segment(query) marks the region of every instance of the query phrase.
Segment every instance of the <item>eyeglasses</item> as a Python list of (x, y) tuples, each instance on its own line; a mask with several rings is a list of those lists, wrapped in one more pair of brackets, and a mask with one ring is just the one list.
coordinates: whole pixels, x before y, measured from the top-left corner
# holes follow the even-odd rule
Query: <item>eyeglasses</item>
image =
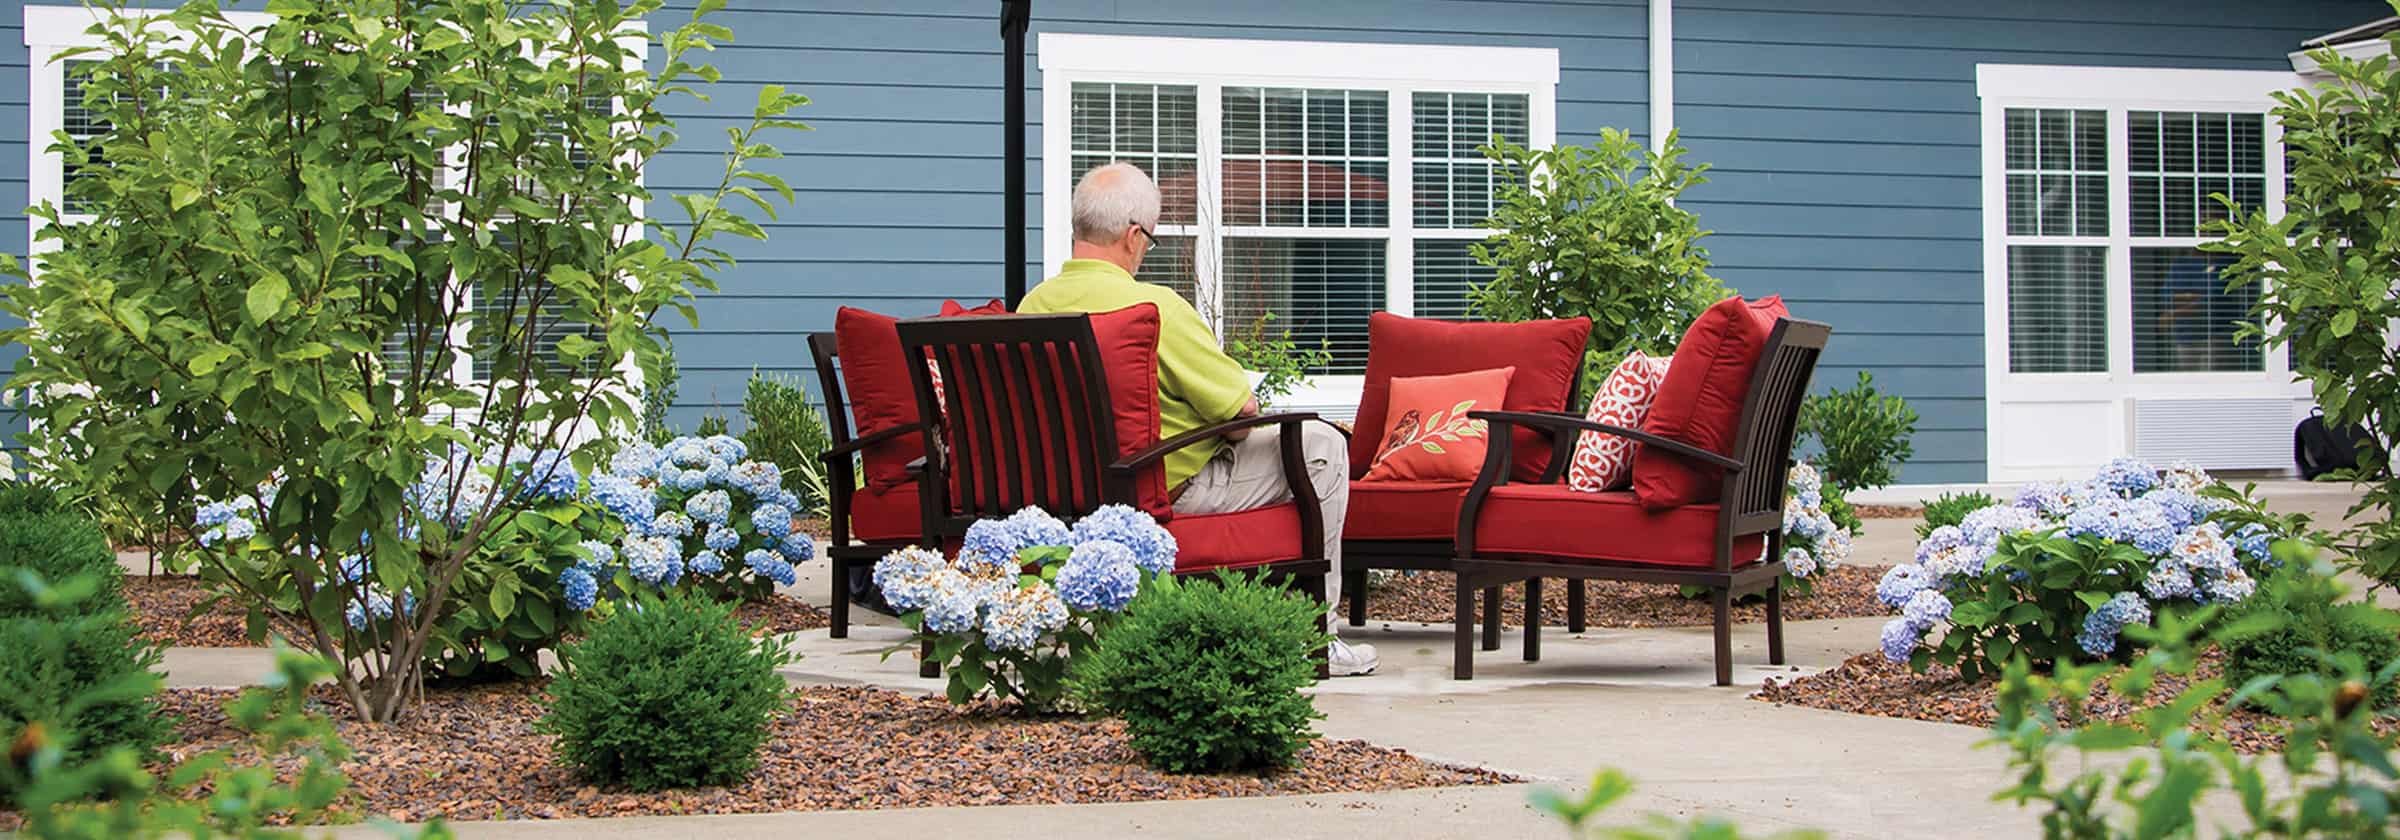
[(1146, 242), (1144, 250), (1145, 254), (1155, 250), (1159, 243), (1157, 237), (1152, 228), (1137, 221), (1130, 224), (1145, 236)]

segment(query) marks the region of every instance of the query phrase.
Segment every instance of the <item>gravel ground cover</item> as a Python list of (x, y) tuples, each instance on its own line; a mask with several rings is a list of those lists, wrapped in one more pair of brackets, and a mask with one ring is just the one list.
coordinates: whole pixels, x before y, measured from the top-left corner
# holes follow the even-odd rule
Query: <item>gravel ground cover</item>
[[(1639, 628), (1708, 625), (1713, 619), (1708, 600), (1683, 597), (1673, 585), (1587, 580), (1587, 621), (1592, 627)], [(1371, 620), (1447, 623), (1453, 619), (1454, 574), (1426, 570), (1412, 575), (1402, 574), (1369, 586), (1368, 615)], [(1874, 599), (1874, 587), (1886, 568), (1879, 566), (1843, 566), (1817, 581), (1813, 595), (1785, 598), (1786, 621), (1883, 615), (1889, 611)], [(1565, 627), (1567, 615), (1565, 581), (1545, 580), (1542, 605), (1542, 625), (1551, 628)], [(1503, 625), (1522, 626), (1524, 598), (1522, 583), (1503, 586)], [(1734, 620), (1738, 623), (1764, 622), (1764, 602), (1736, 604)]]
[(1911, 505), (1893, 505), (1865, 504), (1854, 506), (1854, 511), (1861, 519), (1889, 519), (1918, 518), (1923, 516), (1923, 507)]
[[(1264, 774), (1174, 775), (1144, 767), (1117, 721), (1074, 718), (1021, 718), (999, 714), (990, 706), (956, 710), (939, 699), (870, 688), (819, 687), (794, 690), (791, 709), (775, 723), (759, 769), (737, 786), (649, 793), (589, 786), (551, 759), (551, 738), (532, 729), (542, 712), (540, 683), (520, 683), (433, 690), (410, 721), (386, 727), (338, 724), (354, 754), (344, 767), (350, 780), (349, 803), (356, 813), (404, 820), (592, 817), (964, 805), (1083, 803), (1369, 791), (1521, 781), (1497, 772), (1430, 763), (1400, 751), (1356, 741), (1320, 740), (1304, 749), (1295, 768)], [(160, 702), (178, 721), (173, 741), (163, 749), (168, 763), (211, 749), (245, 742), (244, 734), (228, 726), (220, 708), (234, 693), (216, 688), (165, 691)], [(0, 829), (14, 816), (0, 812)]]
[[(1826, 671), (1792, 680), (1768, 680), (1752, 700), (1859, 714), (1959, 724), (1988, 729), (1996, 717), (1997, 680), (1963, 683), (1955, 670), (1936, 664), (1920, 675), (1904, 664), (1889, 663), (1878, 653), (1857, 655)], [(2223, 655), (2213, 650), (2204, 654), (2190, 679), (2162, 673), (2149, 694), (2139, 699), (2117, 696), (2104, 684), (2094, 686), (2086, 709), (2095, 717), (2113, 722), (2129, 722), (2143, 710), (2168, 703), (2194, 681), (2222, 677)], [(2227, 716), (2222, 736), (2241, 752), (2252, 753), (2280, 751), (2284, 739), (2277, 719), (2247, 710), (2236, 710)], [(2400, 729), (2400, 718), (2379, 721), (2386, 731)]]
[[(171, 647), (256, 647), (245, 637), (243, 608), (223, 601), (194, 615), (193, 608), (208, 601), (211, 595), (203, 583), (194, 577), (128, 575), (124, 580), (124, 590), (133, 619), (142, 629), (142, 637)], [(771, 599), (745, 603), (737, 609), (735, 618), (755, 634), (798, 632), (826, 628), (830, 621), (824, 611), (788, 595), (779, 594)]]

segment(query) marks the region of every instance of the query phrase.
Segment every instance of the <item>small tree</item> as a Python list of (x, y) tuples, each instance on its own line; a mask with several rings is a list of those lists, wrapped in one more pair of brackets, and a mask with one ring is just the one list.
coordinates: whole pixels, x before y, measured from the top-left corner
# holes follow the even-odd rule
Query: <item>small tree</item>
[(1587, 378), (1596, 381), (1630, 350), (1671, 354), (1687, 326), (1707, 307), (1723, 297), (1727, 290), (1711, 275), (1697, 216), (1672, 203), (1684, 190), (1704, 182), (1707, 165), (1688, 166), (1681, 161), (1685, 151), (1671, 133), (1665, 151), (1652, 154), (1620, 129), (1604, 129), (1598, 144), (1533, 151), (1498, 139), (1484, 153), (1510, 177), (1499, 186), (1498, 204), (1486, 225), (1496, 232), (1470, 248), (1476, 259), (1496, 270), (1493, 280), (1473, 290), (1472, 310), (1492, 320), (1511, 321), (1589, 316), (1593, 321)]
[(1899, 467), (1913, 457), (1912, 437), (1919, 419), (1917, 413), (1900, 396), (1883, 394), (1875, 388), (1871, 373), (1861, 370), (1854, 388), (1832, 390), (1805, 399), (1799, 418), (1800, 433), (1817, 441), (1826, 480), (1843, 493), (1886, 486), (1896, 480)]
[[(271, 25), (247, 30), (206, 1), (156, 14), (97, 9), (105, 47), (71, 67), (106, 129), (85, 142), (61, 133), (53, 145), (73, 173), (65, 198), (83, 222), (44, 204), (38, 282), (8, 289), (6, 310), (31, 326), (5, 334), (29, 348), (12, 384), (34, 390), (35, 445), (52, 457), (84, 462), (90, 475), (136, 475), (162, 518), (182, 499), (246, 500), (260, 511), (265, 564), (233, 563), (221, 543), (201, 553), (202, 574), (241, 593), (256, 620), (342, 664), (337, 684), (361, 719), (392, 721), (421, 689), (421, 662), (469, 557), (569, 463), (528, 453), (566, 449), (587, 473), (599, 454), (591, 431), (630, 432), (638, 419), (630, 359), (659, 359), (659, 310), (683, 311), (728, 261), (708, 243), (723, 233), (763, 239), (764, 229), (724, 205), (734, 195), (772, 213), (753, 185), (791, 197), (782, 182), (747, 165), (778, 154), (759, 135), (800, 125), (783, 115), (806, 100), (767, 84), (746, 124), (734, 127), (721, 181), (711, 192), (673, 197), (689, 223), (675, 228), (648, 214), (640, 171), (676, 140), (662, 105), (718, 73), (685, 57), (732, 35), (700, 18), (725, 3), (701, 0), (691, 23), (657, 37), (665, 61), (655, 73), (643, 68), (652, 39), (639, 26), (663, 0), (583, 0), (531, 6), (504, 0), (276, 0)], [(271, 593), (295, 590), (304, 609), (288, 617), (268, 608)], [(476, 469), (431, 469), (457, 458), (501, 465), (488, 485)], [(343, 619), (354, 608), (389, 617), (363, 627)]]
[[(2256, 288), (2255, 320), (2240, 327), (2241, 341), (2263, 337), (2268, 348), (2288, 346), (2295, 375), (2309, 382), (2329, 424), (2366, 426), (2388, 448), (2400, 434), (2400, 348), (2392, 331), (2400, 312), (2400, 182), (2392, 174), (2400, 154), (2400, 78), (2391, 55), (2360, 61), (2328, 49), (2310, 54), (2334, 80), (2318, 86), (2275, 94), (2292, 176), (2283, 217), (2274, 220), (2262, 211), (2245, 214), (2220, 194), (2231, 218), (2210, 225), (2224, 240), (2203, 244), (2204, 249), (2235, 254), (2238, 260), (2221, 272), (2231, 288)], [(2400, 585), (2400, 483), (2384, 450), (2360, 452), (2360, 467), (2348, 476), (2368, 487), (2342, 540), (2344, 551), (2368, 576), (2386, 586)], [(2386, 38), (2400, 55), (2400, 37)]]

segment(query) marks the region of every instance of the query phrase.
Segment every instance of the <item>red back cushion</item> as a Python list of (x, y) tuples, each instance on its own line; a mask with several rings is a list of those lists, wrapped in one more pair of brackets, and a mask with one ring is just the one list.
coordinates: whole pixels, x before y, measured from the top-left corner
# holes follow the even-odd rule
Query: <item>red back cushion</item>
[[(1374, 461), (1382, 435), (1391, 426), (1387, 416), (1393, 378), (1446, 375), (1513, 366), (1515, 370), (1501, 408), (1513, 411), (1563, 411), (1571, 397), (1590, 332), (1589, 318), (1505, 323), (1459, 322), (1411, 318), (1378, 311), (1369, 317), (1370, 346), (1361, 399), (1351, 440), (1350, 458), (1353, 478), (1362, 477)], [(1537, 480), (1548, 463), (1551, 448), (1545, 438), (1531, 429), (1518, 429), (1514, 442), (1514, 480)]]
[[(1119, 457), (1129, 456), (1156, 445), (1160, 440), (1160, 412), (1158, 392), (1158, 344), (1162, 322), (1156, 304), (1140, 303), (1130, 307), (1091, 315), (1113, 406)], [(1172, 501), (1164, 481), (1163, 460), (1136, 477), (1137, 507), (1163, 520), (1172, 517)]]
[[(856, 434), (862, 436), (895, 426), (915, 423), (919, 419), (896, 329), (897, 317), (843, 306), (837, 311), (835, 327), (837, 349), (842, 365), (842, 376)], [(861, 452), (867, 486), (880, 490), (912, 482), (906, 466), (924, 453), (921, 437), (913, 434), (893, 438)], [(940, 316), (1002, 314), (1007, 311), (998, 299), (971, 309), (946, 299), (940, 309)]]
[(1388, 413), (1394, 418), (1391, 427), (1383, 432), (1376, 458), (1362, 481), (1458, 481), (1475, 479), (1488, 451), (1487, 422), (1469, 418), (1469, 412), (1491, 410), (1503, 402), (1515, 369), (1504, 368), (1430, 377), (1397, 377), (1391, 381)]
[[(1642, 431), (1722, 454), (1731, 454), (1751, 376), (1776, 321), (1789, 315), (1778, 295), (1747, 302), (1735, 295), (1713, 305), (1696, 320), (1681, 339), (1665, 377), (1642, 425)], [(1656, 510), (1715, 500), (1721, 487), (1722, 472), (1654, 447), (1640, 447), (1634, 456), (1633, 489), (1645, 509)]]

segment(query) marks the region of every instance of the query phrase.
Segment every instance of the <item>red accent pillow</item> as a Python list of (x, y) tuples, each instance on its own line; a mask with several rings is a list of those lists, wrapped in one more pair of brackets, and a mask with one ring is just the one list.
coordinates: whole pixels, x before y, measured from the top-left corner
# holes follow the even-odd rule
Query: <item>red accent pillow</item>
[(1389, 414), (1395, 418), (1389, 429), (1383, 431), (1375, 459), (1362, 481), (1469, 481), (1477, 476), (1488, 450), (1487, 421), (1468, 418), (1468, 412), (1492, 410), (1503, 402), (1516, 368), (1501, 368), (1440, 376), (1395, 378), (1390, 382)]
[[(1515, 411), (1563, 411), (1571, 398), (1590, 333), (1589, 318), (1505, 323), (1460, 322), (1412, 318), (1377, 311), (1369, 317), (1369, 354), (1354, 428), (1368, 432), (1352, 435), (1350, 453), (1353, 477), (1363, 476), (1373, 463), (1387, 419), (1391, 383), (1395, 378), (1444, 375), (1512, 366), (1516, 367), (1501, 409)], [(1537, 481), (1549, 462), (1550, 447), (1546, 438), (1531, 429), (1519, 429), (1514, 435), (1514, 480)]]
[[(896, 328), (898, 318), (851, 307), (838, 308), (835, 323), (837, 351), (841, 359), (843, 381), (857, 435), (862, 436), (919, 420)], [(861, 453), (867, 485), (875, 489), (886, 489), (913, 482), (906, 465), (924, 454), (922, 439), (914, 434), (899, 436), (868, 448)], [(946, 300), (939, 311), (941, 316), (1005, 314), (1005, 307), (997, 300), (971, 309)]]
[[(1160, 443), (1160, 412), (1158, 382), (1158, 348), (1162, 321), (1157, 306), (1147, 302), (1117, 310), (1090, 314), (1110, 392), (1119, 457), (1133, 455)], [(1172, 500), (1165, 485), (1163, 460), (1136, 477), (1137, 507), (1164, 521), (1172, 516)]]
[[(1636, 349), (1615, 367), (1589, 402), (1585, 416), (1586, 420), (1639, 431), (1657, 395), (1670, 363), (1671, 358), (1653, 358)], [(1567, 473), (1567, 484), (1577, 491), (1596, 492), (1619, 488), (1629, 481), (1637, 444), (1632, 438), (1586, 431), (1580, 437)]]
[[(1748, 302), (1735, 295), (1713, 305), (1694, 321), (1682, 338), (1641, 430), (1713, 452), (1730, 455), (1751, 377), (1776, 321), (1789, 315), (1779, 295)], [(1634, 456), (1633, 489), (1645, 509), (1656, 510), (1715, 500), (1723, 477), (1717, 468), (1651, 447), (1641, 447)]]

